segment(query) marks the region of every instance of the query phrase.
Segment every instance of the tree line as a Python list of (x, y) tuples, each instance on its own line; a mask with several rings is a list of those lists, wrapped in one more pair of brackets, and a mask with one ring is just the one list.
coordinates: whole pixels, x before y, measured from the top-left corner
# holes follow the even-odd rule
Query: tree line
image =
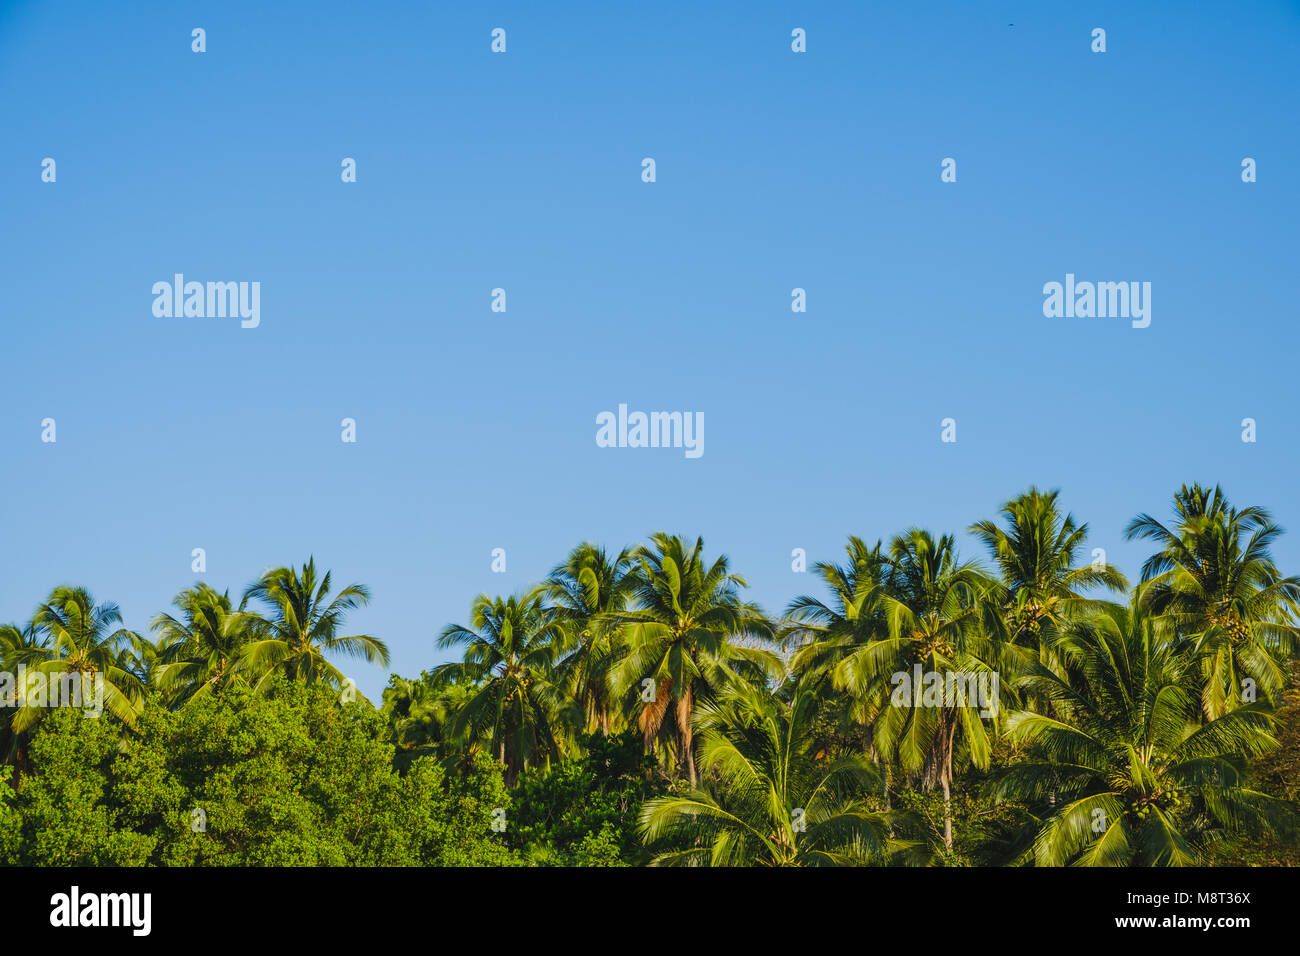
[[(968, 530), (985, 550), (984, 561), (961, 557), (954, 537), (914, 528), (875, 543), (851, 536), (840, 559), (814, 565), (823, 593), (796, 597), (778, 616), (759, 609), (725, 555), (708, 556), (703, 541), (660, 532), (619, 552), (581, 543), (536, 586), (516, 595), (476, 597), (465, 623), (444, 626), (434, 643), (456, 657), (411, 679), (392, 676), (376, 709), (330, 659), (345, 656), (387, 666), (388, 650), (379, 638), (345, 633), (346, 614), (370, 600), (362, 584), (338, 590), (313, 562), (270, 570), (235, 601), (202, 582), (183, 591), (151, 624), (152, 639), (123, 628), (119, 609), (76, 587), (57, 587), (25, 626), (0, 627), (0, 663), (40, 674), (93, 673), (102, 679), (106, 721), (29, 705), (7, 709), (0, 733), (11, 780), (0, 792), (0, 859), (11, 862), (272, 863), (787, 865), (1192, 865), (1241, 860), (1292, 862), (1296, 835), (1298, 578), (1280, 573), (1270, 551), (1281, 530), (1263, 507), (1234, 508), (1221, 489), (1190, 485), (1174, 494), (1172, 522), (1140, 513), (1124, 533), (1153, 547), (1135, 583), (1088, 549), (1088, 527), (1061, 509), (1058, 493), (1031, 489)], [(238, 783), (252, 761), (302, 800), (293, 826), (269, 823), (266, 787)], [(242, 721), (272, 742), (248, 754), (210, 737), (235, 734)], [(65, 835), (43, 858), (28, 845), (40, 828)], [(350, 776), (330, 747), (342, 740), (366, 772)], [(95, 794), (73, 796), (77, 762)], [(99, 830), (71, 825), (92, 811)]]

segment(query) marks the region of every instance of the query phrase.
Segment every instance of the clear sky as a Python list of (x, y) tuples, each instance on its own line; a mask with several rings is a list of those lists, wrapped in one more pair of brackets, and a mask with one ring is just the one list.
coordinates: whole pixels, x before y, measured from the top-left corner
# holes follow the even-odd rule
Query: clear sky
[[(1131, 578), (1148, 548), (1122, 542), (1122, 527), (1139, 510), (1165, 516), (1181, 482), (1221, 483), (1236, 504), (1266, 504), (1291, 532), (1275, 551), (1286, 571), (1299, 571), (1296, 260), (1300, 6), (1295, 3), (569, 4), (34, 2), (0, 2), (0, 261), (3, 272), (0, 432), (0, 621), (23, 621), (55, 584), (83, 583), (139, 630), (195, 577), (190, 550), (206, 549), (209, 584), (239, 592), (267, 567), (317, 557), (341, 583), (366, 582), (375, 599), (349, 623), (390, 643), (394, 671), (410, 675), (443, 659), (432, 643), (441, 624), (464, 620), (474, 594), (523, 589), (584, 538), (617, 548), (659, 529), (703, 537), (711, 555), (724, 550), (771, 612), (815, 583), (791, 571), (791, 549), (837, 560), (847, 534), (886, 538), (912, 524), (959, 533), (1031, 484), (1052, 489)], [(596, 447), (596, 415), (618, 407), (704, 412), (706, 452)], [(180, 271), (188, 280), (261, 282), (260, 327), (244, 330), (235, 318), (156, 318), (151, 287)], [(1080, 280), (1151, 282), (1151, 326), (1110, 318), (1045, 318), (1043, 283)], [(344, 666), (375, 697), (387, 673), (360, 663)], [(357, 160), (357, 183), (340, 182), (342, 158)], [(1258, 182), (1242, 183), (1242, 158), (1257, 160)], [(939, 181), (944, 157), (957, 160), (957, 182)], [(341, 442), (342, 418), (356, 419), (357, 443)], [(791, 312), (793, 288), (807, 289), (807, 312)], [(507, 573), (490, 571), (495, 547), (507, 549)], [(506, 289), (507, 312), (490, 311), (492, 289)], [(192, 28), (206, 29), (206, 53), (191, 52)], [(41, 442), (42, 419), (56, 419), (57, 442)], [(807, 30), (807, 53), (790, 50), (795, 27)], [(1106, 53), (1091, 52), (1093, 28), (1106, 29)], [(1257, 442), (1241, 441), (1244, 417), (1257, 420)], [(657, 182), (642, 182), (642, 158), (655, 158)], [(957, 442), (939, 440), (946, 417), (957, 420)], [(506, 29), (507, 52), (490, 51), (495, 27)], [(56, 182), (41, 182), (43, 158), (56, 159)]]

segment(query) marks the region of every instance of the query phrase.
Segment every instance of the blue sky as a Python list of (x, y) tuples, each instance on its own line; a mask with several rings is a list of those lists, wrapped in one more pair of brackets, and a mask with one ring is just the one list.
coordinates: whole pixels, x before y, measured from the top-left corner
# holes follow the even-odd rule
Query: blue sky
[[(190, 549), (206, 548), (209, 584), (239, 592), (267, 566), (318, 558), (340, 582), (366, 582), (375, 598), (350, 624), (389, 642), (395, 671), (410, 675), (443, 659), (432, 644), (440, 624), (463, 620), (475, 593), (509, 593), (532, 583), (583, 538), (618, 547), (659, 529), (704, 537), (709, 553), (726, 552), (771, 612), (815, 584), (790, 570), (791, 548), (836, 559), (848, 534), (885, 538), (911, 524), (958, 533), (1031, 484), (1052, 488), (1132, 578), (1147, 548), (1122, 541), (1121, 528), (1139, 510), (1164, 516), (1181, 482), (1222, 483), (1236, 504), (1264, 503), (1291, 532), (1275, 551), (1285, 570), (1300, 570), (1295, 311), (1300, 4), (1028, 4), (563, 4), (563, 14), (528, 5), (227, 3), (0, 3), (0, 199), (4, 300), (0, 434), (0, 621), (23, 621), (55, 584), (76, 582), (117, 603), (137, 630), (192, 581)], [(261, 327), (241, 330), (237, 319), (155, 318), (151, 285), (178, 272), (193, 280), (261, 282)], [(1042, 286), (1069, 273), (1088, 280), (1152, 282), (1152, 322), (1044, 318)], [(706, 451), (597, 448), (595, 416), (623, 402), (632, 409), (703, 411)], [(350, 663), (361, 690), (377, 696), (387, 672)], [(357, 159), (357, 183), (340, 182), (341, 158)], [(957, 159), (957, 183), (940, 183), (942, 158)], [(1242, 157), (1258, 161), (1258, 183), (1241, 182)], [(807, 30), (808, 53), (790, 52), (792, 28)], [(207, 30), (207, 53), (191, 53), (191, 28)], [(790, 311), (792, 288), (807, 289), (808, 312)], [(957, 443), (939, 441), (943, 418), (957, 419)], [(492, 28), (507, 30), (507, 53), (490, 52)], [(1241, 442), (1242, 418), (1257, 419), (1258, 442)], [(357, 443), (339, 440), (343, 417), (357, 420)], [(44, 417), (57, 420), (57, 443), (39, 441)], [(494, 547), (507, 549), (507, 573), (490, 572)], [(1092, 28), (1107, 30), (1107, 52), (1090, 51)], [(507, 289), (508, 312), (489, 310), (495, 287)], [(57, 160), (57, 182), (41, 182), (42, 158)], [(657, 160), (657, 182), (640, 181), (645, 156)]]

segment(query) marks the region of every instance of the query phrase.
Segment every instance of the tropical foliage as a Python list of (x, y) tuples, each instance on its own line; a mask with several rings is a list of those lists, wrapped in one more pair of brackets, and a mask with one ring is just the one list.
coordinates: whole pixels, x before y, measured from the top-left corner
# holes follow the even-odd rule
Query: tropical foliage
[(338, 589), (313, 559), (268, 570), (238, 597), (197, 582), (151, 621), (152, 640), (124, 626), (120, 609), (76, 586), (55, 587), (25, 623), (0, 626), (0, 749), (9, 777), (0, 787), (0, 863), (91, 865), (584, 865), (790, 866), (889, 865), (1161, 866), (1299, 862), (1295, 768), (1300, 767), (1300, 579), (1280, 572), (1272, 551), (1282, 531), (1265, 508), (1233, 506), (1221, 489), (1189, 485), (1175, 493), (1171, 522), (1140, 513), (1126, 535), (1155, 546), (1132, 587), (1052, 492), (1029, 489), (968, 529), (977, 551), (962, 555), (956, 536), (915, 528), (877, 540), (851, 536), (841, 558), (812, 567), (823, 592), (800, 595), (773, 617), (747, 597), (747, 581), (701, 540), (657, 531), (644, 544), (613, 550), (581, 543), (535, 587), (514, 595), (476, 597), (467, 618), (430, 635), (437, 656), (417, 679), (391, 675), (377, 709), (358, 692), (346, 665), (388, 666), (385, 642), (346, 626), (371, 597), (360, 583)]

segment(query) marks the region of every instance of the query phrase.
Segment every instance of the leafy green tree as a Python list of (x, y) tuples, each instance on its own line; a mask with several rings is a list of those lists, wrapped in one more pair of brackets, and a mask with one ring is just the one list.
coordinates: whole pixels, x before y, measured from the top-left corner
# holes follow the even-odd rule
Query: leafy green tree
[(0, 862), (26, 865), (403, 866), (513, 865), (519, 861), (493, 827), (494, 811), (508, 813), (510, 799), (497, 766), (483, 755), (462, 774), (450, 776), (432, 760), (416, 760), (404, 777), (395, 771), (382, 716), (361, 702), (340, 707), (335, 694), (322, 685), (305, 686), (274, 677), (258, 692), (236, 684), (221, 694), (198, 697), (179, 711), (147, 707), (135, 732), (122, 741), (107, 723), (67, 709), (52, 713), (33, 733), (34, 768), (18, 794), (0, 790)]
[(1126, 530), (1127, 539), (1155, 540), (1160, 549), (1142, 566), (1143, 597), (1151, 611), (1169, 617), (1181, 635), (1193, 643), (1203, 671), (1202, 707), (1207, 718), (1217, 717), (1248, 701), (1251, 695), (1243, 694), (1243, 678), (1251, 678), (1268, 701), (1276, 703), (1286, 681), (1285, 662), (1300, 650), (1300, 632), (1293, 619), (1300, 596), (1300, 578), (1280, 575), (1271, 557), (1270, 546), (1282, 532), (1263, 507), (1233, 508), (1219, 486), (1211, 491), (1195, 484), (1182, 487), (1173, 500), (1177, 523), (1170, 529), (1146, 513), (1134, 518)]
[(820, 761), (811, 747), (814, 695), (799, 688), (788, 705), (759, 687), (736, 682), (718, 699), (699, 704), (698, 718), (706, 786), (683, 795), (669, 795), (648, 800), (640, 815), (647, 845), (667, 845), (654, 859), (654, 865), (718, 866), (788, 866), (855, 865), (884, 862), (891, 849), (891, 815), (867, 810), (860, 794), (876, 788), (875, 771), (861, 754)]
[(22, 821), (20, 813), (14, 808), (15, 794), (8, 781), (0, 780), (0, 863), (14, 863), (20, 858), (22, 834)]
[(432, 673), (450, 681), (466, 681), (476, 686), (472, 695), (456, 710), (450, 728), (453, 735), (486, 742), (505, 769), (506, 784), (512, 786), (524, 768), (558, 758), (557, 729), (573, 722), (575, 705), (555, 682), (555, 667), (566, 639), (561, 623), (544, 607), (542, 589), (535, 589), (523, 595), (504, 598), (479, 595), (471, 609), (471, 626), (447, 625), (436, 640), (440, 649), (464, 647), (464, 660), (438, 666)]
[(641, 736), (634, 728), (612, 737), (599, 732), (583, 737), (581, 757), (565, 759), (549, 768), (534, 768), (521, 775), (512, 794), (511, 844), (531, 863), (543, 865), (590, 866), (642, 865), (650, 859), (640, 839), (638, 815), (644, 800), (663, 793), (666, 785), (658, 778), (647, 779), (645, 772), (648, 759), (643, 753)]
[(738, 593), (747, 583), (731, 571), (725, 554), (706, 567), (701, 538), (689, 550), (680, 537), (654, 533), (649, 547), (638, 548), (633, 583), (634, 609), (611, 615), (622, 628), (623, 655), (611, 672), (611, 682), (623, 694), (636, 694), (648, 686), (653, 696), (642, 705), (639, 720), (648, 754), (654, 752), (657, 739), (671, 710), (677, 741), (677, 763), (684, 766), (692, 787), (697, 781), (692, 720), (697, 701), (708, 699), (738, 679), (761, 681), (780, 670), (775, 654), (763, 648), (742, 646), (740, 638), (772, 639), (775, 630), (756, 605), (743, 601)]
[(1189, 679), (1191, 660), (1136, 600), (1129, 608), (1113, 605), (1096, 619), (1072, 624), (1053, 648), (1067, 668), (1063, 677), (1040, 665), (1020, 683), (1051, 703), (1058, 718), (1021, 710), (1006, 722), (1011, 739), (1031, 746), (1028, 757), (1008, 767), (995, 792), (1043, 809), (1046, 815), (1030, 852), (1037, 865), (1201, 865), (1212, 847), (1227, 836), (1248, 832), (1294, 833), (1294, 813), (1286, 803), (1245, 786), (1239, 761), (1275, 749), (1274, 721), (1261, 704), (1240, 708), (1199, 724), (1195, 682)]
[(332, 653), (363, 659), (372, 664), (389, 666), (389, 652), (384, 642), (371, 635), (340, 635), (347, 612), (368, 604), (370, 595), (366, 587), (359, 584), (348, 585), (330, 600), (331, 573), (319, 578), (313, 556), (300, 570), (290, 567), (273, 568), (247, 590), (241, 603), (241, 610), (253, 599), (269, 607), (270, 616), (254, 624), (258, 637), (245, 647), (244, 660), (253, 679), (260, 684), (273, 674), (281, 674), (292, 680), (306, 683), (321, 682), (340, 690), (351, 683), (325, 656)]
[[(474, 756), (466, 773), (450, 775), (432, 759), (419, 759), (403, 779), (403, 798), (399, 806), (404, 815), (397, 817), (396, 833), (409, 835), (412, 859), (415, 865), (445, 867), (493, 867), (522, 865), (522, 861), (503, 841), (510, 828), (511, 795), (503, 780), (500, 766), (487, 754), (479, 753)], [(503, 833), (492, 828), (499, 822), (506, 827)]]
[(158, 836), (133, 830), (111, 798), (113, 762), (118, 755), (121, 741), (118, 731), (105, 720), (89, 718), (78, 708), (59, 708), (49, 710), (31, 734), (31, 771), (24, 775), (21, 789), (6, 800), (7, 809), (0, 812), (9, 835), (0, 841), (9, 855), (0, 859), (1, 864), (28, 866), (138, 866), (147, 863), (158, 842)]

